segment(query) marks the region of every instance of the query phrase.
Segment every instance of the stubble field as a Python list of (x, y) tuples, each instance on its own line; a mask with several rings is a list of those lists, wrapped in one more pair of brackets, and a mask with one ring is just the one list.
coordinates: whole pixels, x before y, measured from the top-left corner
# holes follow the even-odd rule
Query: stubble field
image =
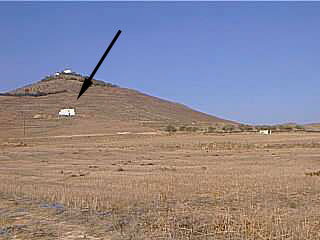
[(320, 134), (312, 133), (276, 133), (270, 136), (254, 134), (176, 134), (172, 135), (151, 133), (137, 134), (109, 134), (108, 135), (29, 138), (4, 138), (0, 140), (0, 239), (320, 239), (320, 166)]

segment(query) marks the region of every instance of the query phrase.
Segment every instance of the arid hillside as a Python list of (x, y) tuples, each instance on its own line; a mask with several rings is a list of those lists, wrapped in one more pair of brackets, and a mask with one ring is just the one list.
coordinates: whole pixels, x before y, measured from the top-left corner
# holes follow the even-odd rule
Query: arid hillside
[[(191, 109), (186, 106), (143, 94), (135, 90), (123, 88), (101, 81), (94, 80), (93, 84), (79, 100), (76, 100), (84, 78), (83, 76), (71, 74), (61, 74), (57, 76), (48, 77), (34, 84), (30, 85), (11, 91), (8, 96), (4, 94), (0, 97), (0, 132), (10, 135), (40, 136), (49, 134), (81, 134), (122, 131), (153, 131), (162, 129), (169, 124), (173, 124), (177, 126), (185, 124), (193, 125), (230, 124), (235, 124), (235, 123), (202, 113)], [(76, 108), (76, 116), (70, 119), (62, 119), (58, 117), (58, 111), (63, 108)]]
[[(122, 88), (97, 80), (77, 102), (77, 96), (84, 77), (63, 74), (56, 77), (49, 77), (37, 83), (0, 96), (0, 239), (74, 240), (78, 239), (133, 240), (161, 239), (190, 240), (206, 239), (211, 240), (241, 239), (282, 240), (320, 239), (319, 211), (320, 201), (319, 161), (320, 157), (320, 134), (315, 131), (306, 131), (304, 127), (293, 123), (270, 126), (251, 126), (227, 121), (195, 111), (185, 106), (145, 95), (136, 91)], [(76, 108), (76, 116), (70, 118), (58, 117), (59, 110), (66, 107)], [(208, 131), (184, 131), (180, 127), (201, 129), (206, 127)], [(272, 135), (259, 134), (262, 129), (272, 129)], [(178, 130), (165, 132), (157, 130), (180, 126)]]

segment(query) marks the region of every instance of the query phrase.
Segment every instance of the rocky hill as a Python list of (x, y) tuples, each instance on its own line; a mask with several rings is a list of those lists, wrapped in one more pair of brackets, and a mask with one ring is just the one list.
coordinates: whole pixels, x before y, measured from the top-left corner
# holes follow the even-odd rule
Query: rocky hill
[[(94, 80), (93, 84), (79, 100), (76, 100), (83, 81), (85, 77), (78, 74), (64, 74), (62, 73), (56, 76), (49, 76), (36, 83), (14, 90), (0, 96), (0, 122), (1, 126), (0, 131), (5, 131), (9, 132), (12, 130), (21, 134), (23, 123), (34, 135), (53, 134), (62, 134), (72, 130), (72, 134), (79, 133), (126, 131), (128, 130), (133, 131), (148, 131), (158, 129), (162, 129), (169, 124), (178, 126), (185, 125), (190, 125), (201, 126), (217, 124), (236, 124), (236, 123), (213, 116), (191, 109), (184, 105), (153, 97), (131, 89), (122, 88), (104, 81)], [(76, 116), (71, 119), (62, 119), (58, 117), (58, 111), (63, 108), (76, 108)]]

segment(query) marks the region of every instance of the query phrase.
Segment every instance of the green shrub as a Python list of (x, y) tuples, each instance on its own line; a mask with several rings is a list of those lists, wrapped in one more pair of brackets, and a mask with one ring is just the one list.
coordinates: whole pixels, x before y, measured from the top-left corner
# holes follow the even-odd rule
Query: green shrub
[(268, 125), (259, 125), (255, 127), (257, 130), (269, 130), (273, 128), (272, 126)]
[(186, 126), (180, 126), (179, 129), (179, 131), (186, 131)]
[(305, 130), (304, 126), (300, 125), (296, 125), (295, 128), (298, 130)]
[(279, 128), (281, 131), (292, 131), (293, 129), (293, 127), (292, 126), (284, 125), (280, 125)]
[(165, 128), (165, 132), (166, 131), (170, 133), (178, 131), (177, 130), (174, 126), (170, 125), (169, 125)]
[(227, 132), (231, 132), (236, 128), (232, 125), (225, 125), (222, 129), (223, 131)]
[(186, 131), (191, 132), (195, 132), (199, 130), (199, 128), (198, 127), (194, 127), (188, 126), (190, 127), (186, 127)]
[(216, 131), (216, 128), (211, 126), (209, 126), (207, 130), (208, 133), (212, 133)]
[(252, 131), (253, 129), (253, 127), (249, 125), (244, 124), (240, 124), (239, 127), (240, 130), (243, 131)]

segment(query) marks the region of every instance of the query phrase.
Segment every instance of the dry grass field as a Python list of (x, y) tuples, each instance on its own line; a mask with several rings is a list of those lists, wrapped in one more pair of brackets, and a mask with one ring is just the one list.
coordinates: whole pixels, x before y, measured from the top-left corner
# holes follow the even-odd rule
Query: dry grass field
[(320, 147), (320, 135), (315, 133), (278, 133), (268, 136), (253, 134), (159, 134), (117, 134), (89, 136), (82, 135), (70, 137), (0, 138), (0, 239), (262, 239), (320, 239)]
[[(82, 83), (72, 77), (65, 76), (44, 81), (13, 91), (22, 93), (38, 91), (49, 94), (42, 96), (0, 96), (0, 239), (63, 239), (67, 240), (84, 239), (173, 239), (262, 239), (320, 239), (320, 167), (320, 133), (307, 132), (276, 133), (266, 136), (255, 133), (214, 133), (180, 131), (169, 134), (162, 130), (169, 125), (207, 128), (211, 126), (221, 128), (225, 124), (238, 124), (193, 110), (183, 105), (156, 98), (128, 89), (98, 85), (91, 87), (78, 102), (76, 98)], [(56, 116), (61, 108), (76, 107), (76, 116), (69, 119)]]

